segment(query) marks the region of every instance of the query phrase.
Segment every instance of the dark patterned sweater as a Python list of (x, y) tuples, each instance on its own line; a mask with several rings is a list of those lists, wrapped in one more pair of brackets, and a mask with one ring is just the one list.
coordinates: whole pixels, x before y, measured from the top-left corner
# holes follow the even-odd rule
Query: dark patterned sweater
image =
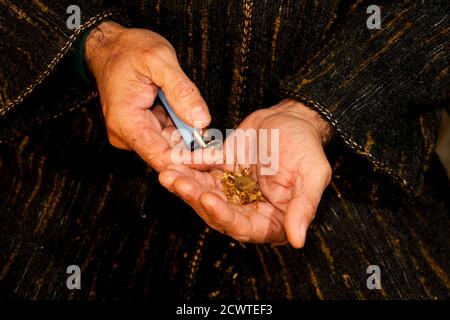
[[(450, 91), (450, 22), (448, 1), (429, 1), (379, 2), (382, 20), (380, 29), (369, 29), (366, 24), (368, 2), (293, 0), (258, 1), (254, 0), (204, 1), (191, 0), (77, 1), (82, 13), (82, 26), (74, 30), (68, 30), (66, 9), (73, 1), (0, 1), (0, 142), (2, 184), (0, 286), (10, 296), (47, 298), (152, 297), (160, 290), (179, 297), (310, 298), (444, 298), (450, 290), (449, 269), (449, 187), (439, 163), (433, 158), (435, 141), (443, 108), (448, 107)], [(296, 99), (315, 109), (334, 127), (336, 134), (327, 151), (334, 173), (334, 179), (323, 198), (305, 250), (297, 251), (288, 247), (276, 248), (266, 245), (239, 244), (210, 230), (184, 205), (175, 201), (156, 184), (155, 178), (136, 157), (107, 147), (95, 90), (71, 73), (66, 57), (72, 51), (82, 32), (108, 18), (128, 26), (148, 28), (165, 36), (176, 49), (182, 67), (200, 89), (211, 110), (213, 126), (223, 128), (236, 126), (252, 110), (270, 106), (287, 97)], [(89, 288), (75, 294), (59, 286), (65, 265), (75, 260), (88, 275)], [(389, 274), (382, 291), (369, 291), (365, 285), (365, 269), (375, 263)], [(41, 266), (36, 269), (27, 268), (31, 262)], [(29, 282), (40, 284), (33, 289)]]

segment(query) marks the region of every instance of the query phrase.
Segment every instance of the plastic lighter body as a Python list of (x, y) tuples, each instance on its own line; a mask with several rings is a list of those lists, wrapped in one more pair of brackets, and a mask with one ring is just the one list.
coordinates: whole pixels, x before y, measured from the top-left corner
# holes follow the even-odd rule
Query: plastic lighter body
[(165, 95), (162, 90), (158, 90), (158, 95), (160, 99), (163, 106), (177, 128), (181, 136), (188, 148), (192, 150), (200, 147), (205, 148), (206, 146), (202, 138), (201, 130), (199, 128), (195, 128), (188, 125), (177, 116), (168, 101)]

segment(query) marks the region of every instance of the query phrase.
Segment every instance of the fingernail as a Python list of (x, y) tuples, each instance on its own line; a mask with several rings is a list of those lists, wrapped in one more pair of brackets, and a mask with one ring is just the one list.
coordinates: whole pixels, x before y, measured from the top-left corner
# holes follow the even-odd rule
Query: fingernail
[(201, 124), (205, 123), (209, 123), (210, 119), (210, 116), (206, 110), (207, 109), (202, 106), (196, 106), (190, 110), (190, 114), (189, 115), (192, 122), (193, 123), (200, 122)]

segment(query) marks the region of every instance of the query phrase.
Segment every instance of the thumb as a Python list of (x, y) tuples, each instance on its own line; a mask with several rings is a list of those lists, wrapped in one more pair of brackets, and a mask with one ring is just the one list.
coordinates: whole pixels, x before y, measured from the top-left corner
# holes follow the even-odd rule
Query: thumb
[(330, 181), (331, 177), (331, 168), (327, 161), (322, 165), (315, 165), (313, 169), (307, 170), (303, 170), (296, 175), (293, 193), (285, 214), (285, 229), (287, 237), (292, 246), (296, 248), (302, 248), (305, 243), (307, 230), (314, 217), (323, 193)]
[(201, 128), (205, 127), (210, 123), (211, 119), (207, 105), (196, 86), (186, 75), (178, 64), (178, 62), (171, 65), (166, 65), (162, 70), (160, 83), (156, 83), (162, 89), (174, 111), (179, 118), (191, 126)]

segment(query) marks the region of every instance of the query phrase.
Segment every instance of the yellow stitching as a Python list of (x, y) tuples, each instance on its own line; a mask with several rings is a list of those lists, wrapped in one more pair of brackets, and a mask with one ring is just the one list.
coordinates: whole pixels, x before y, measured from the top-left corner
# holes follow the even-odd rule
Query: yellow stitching
[(112, 15), (112, 12), (108, 12), (106, 13), (100, 14), (93, 17), (81, 27), (77, 29), (75, 33), (71, 35), (65, 45), (53, 59), (43, 72), (39, 75), (35, 81), (30, 85), (16, 98), (11, 102), (6, 104), (3, 110), (0, 111), (0, 116), (4, 115), (16, 105), (22, 102), (26, 96), (30, 94), (38, 85), (40, 85), (55, 67), (56, 65), (69, 50), (80, 34), (86, 29), (90, 27), (99, 21), (104, 19)]

